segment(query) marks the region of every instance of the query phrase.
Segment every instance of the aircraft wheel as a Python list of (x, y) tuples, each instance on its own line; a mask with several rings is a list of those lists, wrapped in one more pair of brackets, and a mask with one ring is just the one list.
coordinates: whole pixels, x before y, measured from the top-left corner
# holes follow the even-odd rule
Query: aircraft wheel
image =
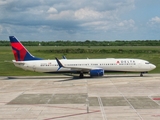
[(83, 73), (80, 73), (79, 77), (82, 78), (84, 77)]
[(140, 76), (143, 77), (143, 73), (141, 71)]

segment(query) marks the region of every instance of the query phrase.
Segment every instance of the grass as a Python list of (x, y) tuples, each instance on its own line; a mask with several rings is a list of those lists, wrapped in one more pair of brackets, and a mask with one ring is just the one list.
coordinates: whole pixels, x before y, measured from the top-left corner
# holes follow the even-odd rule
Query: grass
[[(156, 53), (148, 54), (147, 53), (133, 54), (126, 53), (122, 54), (115, 53), (103, 54), (65, 54), (61, 54), (55, 53), (57, 54), (50, 53), (38, 52), (35, 50), (45, 50), (56, 49), (60, 49), (71, 48), (71, 47), (65, 47), (39, 46), (28, 46), (27, 49), (35, 56), (46, 59), (55, 59), (55, 57), (62, 58), (62, 55), (65, 55), (68, 59), (73, 58), (73, 59), (84, 58), (84, 59), (87, 58), (138, 58), (147, 60), (152, 63), (156, 65), (157, 67), (156, 69), (150, 72), (151, 73), (160, 73), (160, 53)], [(12, 63), (4, 62), (5, 60), (10, 61), (14, 59), (11, 49), (11, 47), (7, 46), (1, 46), (0, 49), (0, 76), (18, 76), (23, 75), (27, 76), (42, 75), (53, 75), (55, 74), (51, 74), (39, 73), (30, 71), (26, 71), (19, 68), (15, 67)], [(121, 49), (123, 48), (125, 50), (160, 50), (160, 47), (150, 46), (129, 46), (116, 46), (110, 47), (112, 46), (103, 46), (93, 47), (91, 46), (90, 48), (95, 49)], [(79, 46), (72, 46), (73, 49), (74, 48), (82, 48), (87, 49), (90, 47), (83, 46), (85, 47)]]
[[(84, 49), (105, 49), (109, 50), (112, 49), (116, 49), (131, 50), (160, 50), (160, 46), (89, 46), (91, 47), (87, 46), (26, 46), (27, 49), (31, 52), (33, 52), (37, 50), (44, 50), (59, 49), (64, 49), (71, 48), (75, 49), (79, 48)], [(0, 46), (0, 50), (9, 51), (11, 51), (11, 47), (9, 46)]]

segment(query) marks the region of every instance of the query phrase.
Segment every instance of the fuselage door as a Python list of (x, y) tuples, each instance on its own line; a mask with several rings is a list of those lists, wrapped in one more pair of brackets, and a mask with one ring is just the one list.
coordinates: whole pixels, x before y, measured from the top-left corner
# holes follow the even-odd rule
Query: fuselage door
[(33, 65), (33, 71), (36, 71), (36, 67), (37, 66)]

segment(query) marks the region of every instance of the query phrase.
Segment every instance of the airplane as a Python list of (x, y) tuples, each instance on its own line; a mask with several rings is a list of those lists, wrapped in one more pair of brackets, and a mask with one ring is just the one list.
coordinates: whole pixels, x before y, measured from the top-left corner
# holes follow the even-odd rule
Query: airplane
[(22, 44), (17, 38), (13, 36), (9, 36), (10, 42), (14, 56), (15, 60), (12, 60), (12, 61), (16, 67), (23, 68), (21, 69), (39, 72), (50, 73), (78, 73), (80, 78), (82, 78), (84, 77), (84, 73), (87, 73), (91, 76), (89, 77), (94, 77), (103, 76), (104, 74), (104, 72), (114, 71), (123, 72), (139, 72), (141, 77), (143, 74), (156, 68), (156, 66), (155, 65), (150, 63), (149, 61), (140, 59), (124, 58), (115, 58), (95, 59), (64, 59), (58, 60), (60, 59), (55, 58), (55, 60), (45, 60), (41, 58), (38, 58), (32, 55)]

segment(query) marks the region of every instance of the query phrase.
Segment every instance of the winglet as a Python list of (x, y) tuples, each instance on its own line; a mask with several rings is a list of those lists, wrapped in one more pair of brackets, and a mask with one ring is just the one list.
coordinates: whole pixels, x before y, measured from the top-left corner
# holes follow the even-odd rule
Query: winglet
[(63, 59), (67, 59), (63, 54), (63, 57), (62, 55)]
[(56, 70), (58, 71), (63, 67), (64, 67), (60, 61), (59, 62), (58, 58), (55, 58), (59, 66), (60, 67)]

